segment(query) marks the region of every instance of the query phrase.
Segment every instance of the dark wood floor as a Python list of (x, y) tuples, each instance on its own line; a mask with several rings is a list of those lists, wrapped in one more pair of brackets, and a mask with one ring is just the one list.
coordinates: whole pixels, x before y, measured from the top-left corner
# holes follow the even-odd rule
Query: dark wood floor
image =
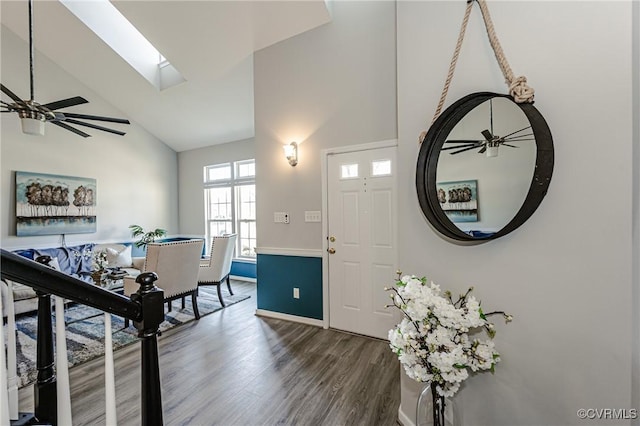
[[(251, 293), (252, 298), (171, 330), (159, 338), (159, 345), (164, 415), (164, 424), (169, 425), (396, 425), (400, 398), (398, 361), (389, 348), (387, 342), (301, 324), (255, 316), (256, 302), (254, 284), (234, 282), (234, 291)], [(70, 374), (74, 425), (89, 425), (104, 424), (104, 391), (103, 360), (99, 359), (71, 369)], [(140, 374), (139, 343), (115, 352), (116, 392), (119, 425), (140, 425)], [(32, 403), (31, 388), (21, 390), (21, 411), (26, 411)]]

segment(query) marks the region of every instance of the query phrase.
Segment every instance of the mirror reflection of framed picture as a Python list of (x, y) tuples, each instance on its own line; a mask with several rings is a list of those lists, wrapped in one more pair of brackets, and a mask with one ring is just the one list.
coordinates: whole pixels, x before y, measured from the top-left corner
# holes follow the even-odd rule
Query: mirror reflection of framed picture
[(442, 209), (450, 220), (455, 223), (458, 222), (478, 222), (478, 207), (477, 180), (466, 180), (462, 181), (441, 182), (437, 183), (437, 192), (438, 200)]

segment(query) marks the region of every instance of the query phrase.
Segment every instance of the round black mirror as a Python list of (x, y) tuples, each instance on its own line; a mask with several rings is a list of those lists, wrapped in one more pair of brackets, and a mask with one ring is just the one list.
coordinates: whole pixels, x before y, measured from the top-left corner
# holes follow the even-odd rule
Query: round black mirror
[(480, 241), (494, 239), (507, 234), (520, 226), (530, 217), (540, 204), (546, 193), (552, 176), (554, 157), (552, 136), (546, 121), (532, 104), (515, 102), (507, 95), (485, 92), (468, 95), (454, 103), (441, 114), (427, 132), (419, 152), (416, 175), (416, 187), (421, 209), (434, 228), (446, 237), (461, 241)]

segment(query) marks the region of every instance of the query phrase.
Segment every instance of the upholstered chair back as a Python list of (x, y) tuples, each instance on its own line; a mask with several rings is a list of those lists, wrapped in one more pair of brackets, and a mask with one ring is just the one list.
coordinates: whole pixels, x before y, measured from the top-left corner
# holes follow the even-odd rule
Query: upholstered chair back
[[(143, 272), (154, 272), (159, 276), (155, 285), (163, 290), (165, 299), (192, 291), (197, 288), (199, 266), (204, 240), (188, 240), (147, 244), (145, 263)], [(138, 290), (139, 285), (131, 280), (125, 279), (125, 295), (129, 295)]]
[(236, 244), (237, 234), (232, 234), (223, 236), (215, 236), (212, 238), (211, 253), (208, 260), (201, 262), (200, 273), (199, 271), (198, 282), (220, 282), (230, 274), (234, 249)]

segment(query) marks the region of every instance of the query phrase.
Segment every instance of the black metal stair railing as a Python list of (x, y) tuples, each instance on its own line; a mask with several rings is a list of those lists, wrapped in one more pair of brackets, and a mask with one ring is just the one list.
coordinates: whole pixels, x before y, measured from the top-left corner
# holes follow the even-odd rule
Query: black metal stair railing
[(6, 279), (32, 287), (38, 296), (38, 321), (36, 362), (38, 371), (37, 381), (34, 385), (34, 414), (30, 424), (57, 424), (57, 400), (55, 371), (53, 365), (53, 338), (50, 295), (54, 295), (104, 311), (133, 321), (141, 341), (141, 417), (143, 425), (163, 425), (163, 419), (157, 341), (160, 323), (164, 320), (163, 302), (164, 298), (163, 291), (154, 285), (158, 275), (152, 272), (143, 273), (136, 280), (140, 285), (140, 289), (129, 298), (80, 280), (46, 266), (47, 259), (39, 259), (44, 265), (5, 250), (0, 248), (0, 272), (2, 279)]

